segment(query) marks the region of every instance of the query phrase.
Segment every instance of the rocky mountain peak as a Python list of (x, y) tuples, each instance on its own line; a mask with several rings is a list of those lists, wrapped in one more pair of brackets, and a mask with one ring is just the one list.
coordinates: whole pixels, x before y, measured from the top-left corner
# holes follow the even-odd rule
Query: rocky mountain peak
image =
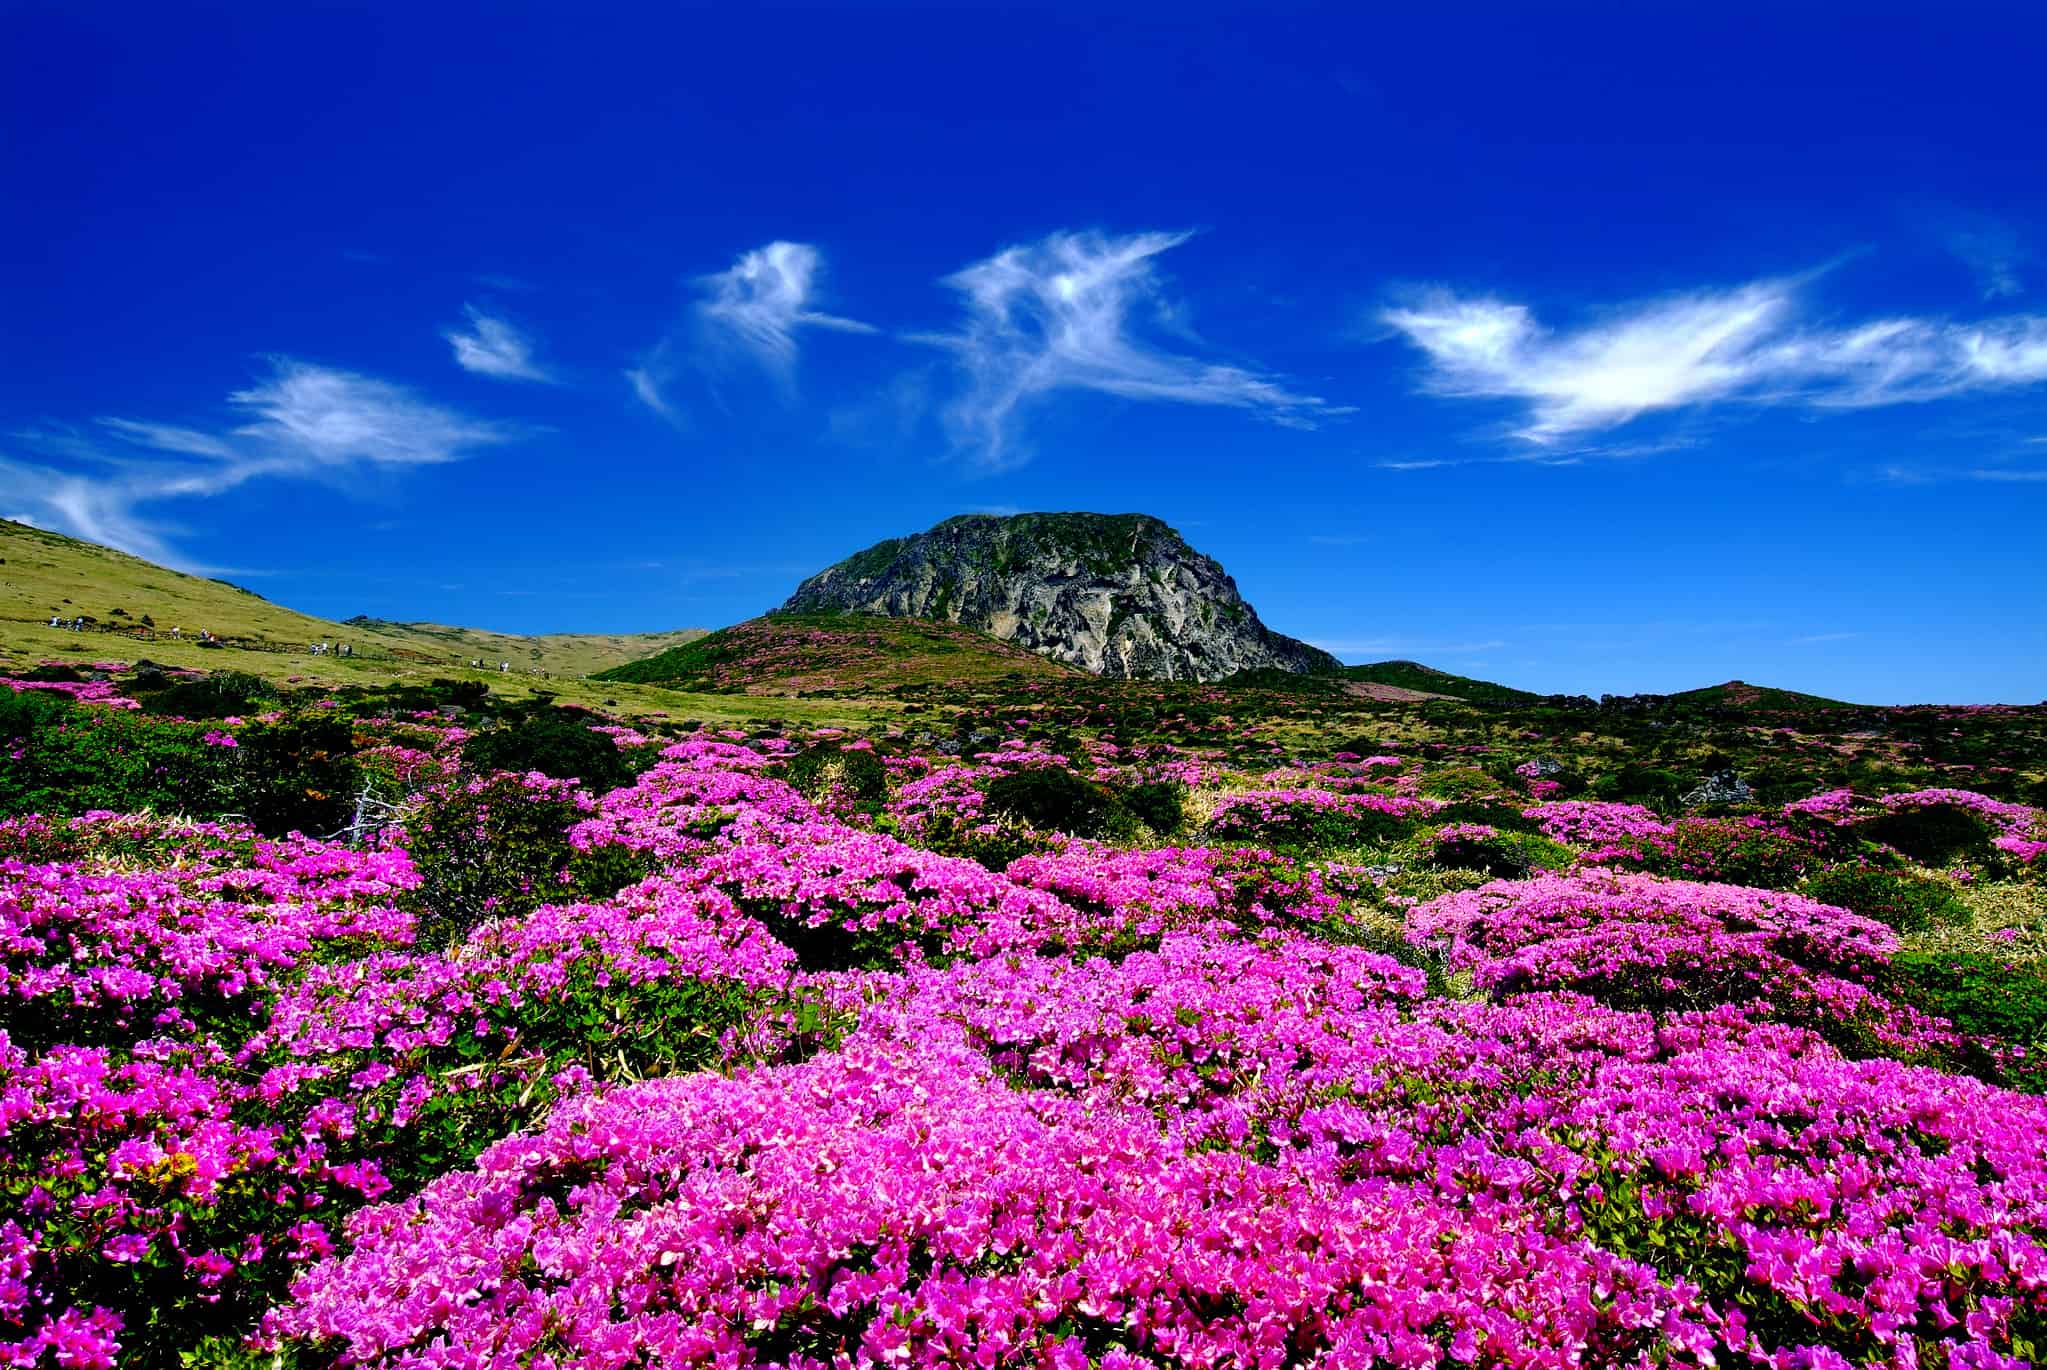
[(781, 608), (783, 612), (853, 612), (936, 620), (969, 626), (1095, 673), (1123, 677), (1213, 681), (1243, 670), (1334, 671), (1340, 664), (1325, 652), (1266, 628), (1219, 563), (1195, 550), (1166, 522), (1144, 514), (1034, 513), (1010, 516), (964, 515), (946, 520), (925, 532), (878, 543), (808, 578)]

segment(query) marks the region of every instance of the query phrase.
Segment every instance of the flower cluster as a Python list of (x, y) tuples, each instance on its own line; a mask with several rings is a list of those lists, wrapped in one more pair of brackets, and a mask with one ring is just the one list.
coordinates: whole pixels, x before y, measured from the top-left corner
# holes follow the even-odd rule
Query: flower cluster
[[(637, 778), (604, 795), (540, 774), (471, 774), (460, 730), (428, 715), (357, 722), (358, 754), (375, 779), (413, 788), (399, 825), (364, 849), (113, 813), (0, 826), (0, 1366), (152, 1366), (252, 1359), (354, 1367), (921, 1366), (1681, 1366), (2010, 1370), (2037, 1357), (2047, 1319), (2047, 1100), (1998, 1088), (2017, 1036), (1910, 1008), (1900, 937), (1884, 924), (1787, 889), (1827, 860), (1883, 834), (1933, 850), (1950, 839), (2010, 875), (1983, 835), (2036, 841), (2036, 813), (1965, 791), (1823, 795), (1774, 815), (1665, 818), (1637, 805), (1545, 799), (1562, 763), (1526, 762), (1508, 787), (1484, 760), (1542, 739), (1458, 736), (1396, 757), (1364, 737), (1322, 760), (1213, 690), (1161, 699), (1208, 751), (1074, 732), (1029, 682), (940, 734), (717, 730), (670, 743), (603, 723)], [(1178, 780), (1195, 844), (1140, 848), (994, 824), (987, 793), (1054, 781), (1093, 796)], [(838, 803), (832, 777), (858, 775), (860, 804)]]

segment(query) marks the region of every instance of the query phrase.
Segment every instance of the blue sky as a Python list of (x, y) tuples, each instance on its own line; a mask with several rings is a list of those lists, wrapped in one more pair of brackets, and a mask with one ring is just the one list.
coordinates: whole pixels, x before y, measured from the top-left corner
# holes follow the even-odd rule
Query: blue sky
[(2036, 701), (2047, 695), (2047, 126), (2036, 92), (2047, 16), (2037, 5), (1755, 6), (1119, 8), (582, 7), (8, 6), (0, 122), (0, 512), (236, 580), (293, 607), (538, 631), (720, 626), (774, 606), (804, 575), (859, 547), (969, 509), (1155, 512), (1224, 563), (1269, 624), (1358, 660), (1402, 655), (1547, 691), (1672, 690), (1737, 676), (1864, 700)]

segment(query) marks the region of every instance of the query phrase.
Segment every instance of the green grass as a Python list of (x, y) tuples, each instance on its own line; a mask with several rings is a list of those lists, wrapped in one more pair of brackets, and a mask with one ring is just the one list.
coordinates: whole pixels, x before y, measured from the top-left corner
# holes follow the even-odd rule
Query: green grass
[[(325, 668), (330, 658), (310, 658), (303, 650), (314, 642), (348, 642), (358, 659), (448, 667), (479, 658), (510, 662), (514, 671), (544, 670), (555, 677), (588, 674), (703, 636), (702, 628), (640, 634), (577, 634), (520, 635), (426, 623), (405, 623), (360, 617), (341, 623), (289, 610), (230, 582), (177, 572), (122, 552), (0, 519), (0, 631), (6, 643), (48, 647), (70, 655), (102, 651), (111, 657), (145, 656), (171, 664), (213, 664), (218, 652), (188, 663), (175, 650), (204, 629), (242, 652), (302, 657)], [(82, 635), (46, 627), (51, 616), (88, 618), (90, 631)]]

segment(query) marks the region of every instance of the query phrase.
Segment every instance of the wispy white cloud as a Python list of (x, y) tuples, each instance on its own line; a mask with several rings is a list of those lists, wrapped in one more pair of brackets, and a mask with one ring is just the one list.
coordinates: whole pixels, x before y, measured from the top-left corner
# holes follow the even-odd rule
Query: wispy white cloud
[(1780, 279), (1629, 305), (1573, 332), (1555, 332), (1540, 325), (1528, 307), (1494, 298), (1436, 292), (1382, 312), (1381, 319), (1426, 354), (1425, 391), (1443, 396), (1516, 399), (1527, 403), (1528, 416), (1514, 434), (1537, 445), (1552, 445), (1572, 435), (1616, 427), (1644, 414), (1734, 400), (1845, 409), (1936, 399), (1972, 390), (2047, 382), (2047, 316), (2012, 316), (1975, 323), (1913, 318), (1881, 319), (1841, 329), (1800, 325), (1797, 279)]
[(626, 370), (623, 374), (636, 398), (649, 409), (664, 419), (675, 422), (679, 419), (679, 415), (663, 393), (662, 386), (652, 365), (643, 365)]
[(98, 420), (99, 424), (122, 439), (142, 448), (229, 460), (236, 453), (230, 444), (213, 435), (196, 430), (167, 425), (104, 417)]
[(457, 328), (444, 329), (443, 336), (451, 345), (455, 360), (464, 370), (496, 379), (549, 383), (554, 379), (536, 360), (534, 339), (508, 321), (485, 313), (473, 304), (464, 307), (470, 326), (467, 332)]
[(700, 296), (692, 312), (693, 328), (663, 339), (623, 373), (638, 401), (669, 422), (680, 422), (680, 411), (671, 396), (672, 387), (688, 368), (714, 369), (738, 359), (758, 366), (783, 386), (792, 388), (800, 350), (799, 333), (812, 329), (855, 334), (876, 334), (879, 330), (863, 322), (825, 312), (817, 307), (824, 267), (823, 255), (813, 245), (779, 240), (744, 253), (727, 270), (695, 279)]
[(1992, 300), (2021, 295), (2026, 290), (2020, 272), (2032, 258), (2016, 231), (2008, 225), (1992, 221), (1984, 221), (1950, 233), (1947, 247), (1975, 273), (1983, 299)]
[(504, 426), (479, 420), (421, 399), (405, 387), (349, 372), (278, 357), (269, 379), (228, 396), (231, 404), (252, 417), (233, 434), (294, 465), (344, 465), (354, 463), (393, 466), (442, 463), (455, 460), (475, 448), (505, 441), (512, 435)]
[(401, 386), (340, 370), (278, 357), (267, 377), (227, 397), (239, 420), (218, 432), (116, 418), (99, 422), (127, 446), (101, 451), (66, 435), (61, 442), (40, 442), (33, 434), (15, 438), (44, 459), (31, 461), (0, 453), (0, 495), (49, 527), (165, 563), (199, 570), (174, 548), (168, 536), (175, 531), (153, 511), (167, 502), (216, 496), (261, 478), (345, 479), (352, 471), (446, 463), (517, 436), (513, 430), (431, 403)]
[(967, 316), (958, 333), (914, 337), (952, 350), (965, 376), (965, 390), (946, 415), (957, 443), (978, 462), (993, 469), (1013, 465), (1028, 457), (1016, 430), (1025, 406), (1058, 390), (1092, 391), (1140, 401), (1218, 406), (1247, 410), (1282, 425), (1309, 429), (1326, 416), (1351, 412), (1289, 388), (1279, 377), (1174, 351), (1146, 340), (1139, 327), (1147, 318), (1158, 331), (1187, 337), (1176, 307), (1163, 290), (1152, 259), (1187, 240), (1190, 234), (1154, 232), (1115, 237), (1091, 233), (1056, 233), (1036, 243), (1010, 247), (945, 279), (965, 302)]
[(737, 349), (778, 375), (788, 376), (797, 361), (797, 332), (808, 327), (848, 333), (871, 334), (878, 331), (866, 323), (825, 313), (812, 307), (824, 265), (820, 252), (809, 244), (777, 241), (743, 254), (730, 269), (701, 279), (705, 297), (696, 308), (713, 345)]
[(1863, 634), (1858, 631), (1834, 631), (1800, 636), (1790, 639), (1787, 645), (1801, 646), (1806, 645), (1821, 645), (1859, 639)]

